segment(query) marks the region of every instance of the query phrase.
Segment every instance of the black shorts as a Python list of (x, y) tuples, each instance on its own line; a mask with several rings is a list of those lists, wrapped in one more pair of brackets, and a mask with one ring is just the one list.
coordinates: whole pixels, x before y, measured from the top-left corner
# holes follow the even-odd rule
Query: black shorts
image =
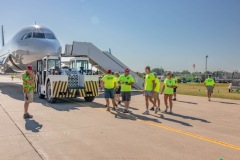
[(177, 89), (178, 88), (174, 88), (173, 90), (175, 94), (177, 90)]
[(128, 102), (131, 101), (131, 92), (124, 92), (120, 93), (122, 94), (122, 100), (123, 102), (126, 101)]
[(120, 94), (121, 90), (121, 88), (120, 86), (117, 90), (116, 88), (115, 94)]

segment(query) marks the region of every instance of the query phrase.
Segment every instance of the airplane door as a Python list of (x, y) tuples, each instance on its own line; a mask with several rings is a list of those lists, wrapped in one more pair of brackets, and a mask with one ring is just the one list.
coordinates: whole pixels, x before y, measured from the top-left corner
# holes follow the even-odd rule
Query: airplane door
[(38, 60), (37, 62), (37, 66), (38, 80), (38, 84), (44, 85), (43, 84), (42, 81), (43, 83), (42, 69), (43, 65), (42, 67), (42, 60)]
[(42, 72), (42, 60), (38, 60), (37, 63), (37, 72)]

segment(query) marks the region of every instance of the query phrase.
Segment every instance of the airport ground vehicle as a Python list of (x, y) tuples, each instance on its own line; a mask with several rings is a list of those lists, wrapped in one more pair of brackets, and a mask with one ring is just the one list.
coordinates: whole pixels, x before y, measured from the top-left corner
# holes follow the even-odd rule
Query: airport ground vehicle
[(228, 86), (229, 92), (235, 91), (233, 90), (238, 91), (240, 91), (240, 79), (233, 79), (232, 82), (231, 81), (229, 88)]
[(85, 101), (92, 102), (97, 95), (98, 97), (98, 76), (86, 73), (83, 71), (89, 71), (88, 66), (89, 61), (88, 58), (78, 57), (71, 59), (71, 64), (70, 68), (61, 68), (61, 56), (49, 56), (49, 55), (37, 61), (37, 81), (36, 86), (39, 98), (47, 98), (48, 102), (52, 103), (56, 102), (60, 98), (69, 98), (84, 97)]

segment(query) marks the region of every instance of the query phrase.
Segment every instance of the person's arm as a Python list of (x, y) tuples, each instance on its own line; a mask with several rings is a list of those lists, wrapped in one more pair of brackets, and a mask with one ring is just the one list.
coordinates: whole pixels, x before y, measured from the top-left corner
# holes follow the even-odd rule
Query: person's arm
[(144, 83), (142, 92), (144, 92), (146, 83), (145, 84), (145, 80), (144, 78)]
[(161, 95), (163, 93), (165, 89), (165, 85), (164, 84), (161, 92)]
[(101, 80), (101, 87), (104, 88), (104, 84), (105, 85), (103, 80)]
[(155, 76), (153, 74), (152, 79), (152, 86), (153, 84), (152, 92), (154, 92), (155, 86), (156, 88), (155, 83)]
[(153, 87), (152, 91), (153, 93), (156, 86), (155, 85), (155, 80), (152, 81)]
[(130, 79), (131, 83), (130, 81), (129, 85), (133, 86), (134, 82), (135, 82), (133, 78)]

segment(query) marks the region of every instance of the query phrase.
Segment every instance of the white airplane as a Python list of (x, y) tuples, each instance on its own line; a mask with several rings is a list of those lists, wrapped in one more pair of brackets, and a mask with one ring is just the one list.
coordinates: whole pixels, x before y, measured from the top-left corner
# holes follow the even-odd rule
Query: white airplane
[(0, 51), (0, 73), (22, 72), (26, 69), (27, 65), (32, 65), (35, 71), (37, 66), (37, 62), (36, 61), (40, 59), (49, 54), (55, 56), (61, 54), (62, 50), (61, 44), (59, 42), (53, 32), (49, 29), (48, 28), (37, 25), (31, 25), (33, 26), (26, 27), (21, 30), (5, 45), (4, 42), (3, 25), (2, 28), (2, 47)]

